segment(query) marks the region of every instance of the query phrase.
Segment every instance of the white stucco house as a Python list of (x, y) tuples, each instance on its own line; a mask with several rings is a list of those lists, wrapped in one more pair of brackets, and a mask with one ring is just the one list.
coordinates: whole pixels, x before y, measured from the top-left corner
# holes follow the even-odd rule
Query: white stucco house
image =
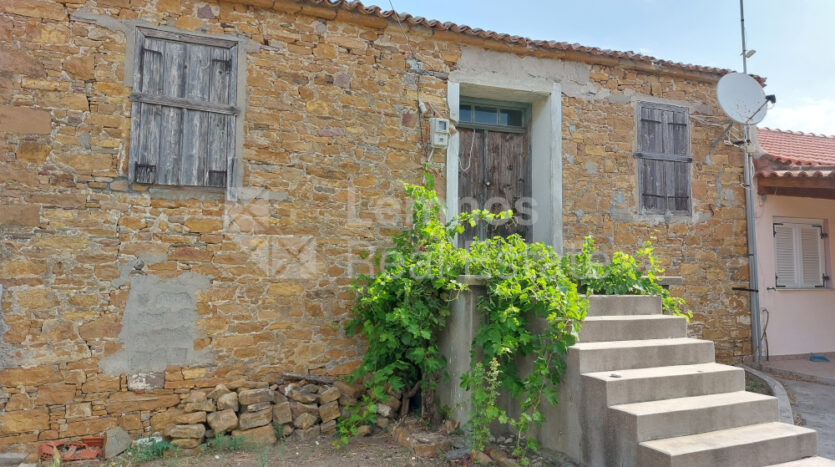
[(835, 261), (830, 235), (835, 223), (835, 137), (760, 128), (756, 133), (760, 152), (757, 158), (755, 183), (758, 195), (755, 206), (760, 301), (764, 331), (763, 356), (785, 356), (808, 357), (809, 353), (835, 353), (835, 290), (832, 279), (832, 268)]

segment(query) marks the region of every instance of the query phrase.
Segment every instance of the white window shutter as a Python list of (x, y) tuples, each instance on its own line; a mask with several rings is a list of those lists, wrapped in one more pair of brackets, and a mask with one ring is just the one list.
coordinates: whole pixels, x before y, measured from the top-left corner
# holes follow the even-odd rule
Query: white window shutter
[(798, 225), (800, 249), (801, 277), (803, 287), (823, 287), (822, 253), (821, 228), (815, 225)]
[(774, 224), (775, 265), (776, 283), (777, 287), (798, 287), (795, 281), (796, 273), (795, 265), (794, 228), (790, 225)]

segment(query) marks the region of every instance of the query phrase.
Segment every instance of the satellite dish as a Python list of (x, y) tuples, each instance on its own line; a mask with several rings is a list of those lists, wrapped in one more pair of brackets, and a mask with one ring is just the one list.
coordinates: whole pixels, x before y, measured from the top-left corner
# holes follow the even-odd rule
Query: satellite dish
[(767, 111), (767, 102), (765, 94), (759, 83), (747, 73), (728, 73), (720, 79), (717, 86), (717, 96), (720, 106), (726, 115), (736, 122), (744, 124), (757, 124), (763, 120)]

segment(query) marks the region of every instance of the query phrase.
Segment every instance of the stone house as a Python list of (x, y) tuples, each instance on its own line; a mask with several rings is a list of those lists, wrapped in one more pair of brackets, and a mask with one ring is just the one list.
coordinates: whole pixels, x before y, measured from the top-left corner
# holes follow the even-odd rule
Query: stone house
[(835, 262), (835, 254), (829, 244), (829, 234), (835, 222), (835, 137), (760, 128), (757, 132), (759, 152), (755, 182), (759, 196), (755, 205), (760, 299), (761, 308), (766, 310), (761, 321), (769, 324), (765, 331), (768, 357), (798, 357), (807, 360), (810, 353), (835, 353), (835, 292), (832, 287), (832, 267)]
[[(15, 0), (0, 2), (0, 132), (3, 142), (0, 176), (0, 451), (32, 449), (38, 442), (99, 433), (118, 424), (136, 437), (165, 428), (181, 399), (194, 390), (238, 378), (273, 382), (286, 370), (339, 376), (353, 370), (364, 346), (339, 326), (350, 314), (352, 277), (371, 268), (364, 253), (385, 247), (387, 235), (404, 224), (406, 209), (401, 181), (420, 182), (422, 165), (429, 162), (452, 214), (466, 206), (507, 203), (528, 217), (524, 234), (564, 251), (576, 251), (590, 234), (604, 253), (633, 251), (650, 238), (669, 276), (681, 276), (670, 288), (693, 309), (692, 334), (716, 341), (719, 360), (734, 361), (751, 352), (747, 296), (731, 289), (748, 285), (741, 150), (711, 144), (723, 131), (713, 88), (726, 70), (668, 62), (641, 55), (510, 36), (386, 12), (347, 1)], [(451, 121), (445, 144), (429, 145), (430, 125), (441, 125)]]

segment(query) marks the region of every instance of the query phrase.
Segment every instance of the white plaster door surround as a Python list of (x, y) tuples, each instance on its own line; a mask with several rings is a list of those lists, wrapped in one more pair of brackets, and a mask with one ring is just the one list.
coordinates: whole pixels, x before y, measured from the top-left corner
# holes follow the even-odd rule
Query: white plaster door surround
[[(530, 136), (532, 172), (533, 241), (542, 242), (551, 246), (559, 253), (563, 254), (562, 192), (561, 83), (554, 80), (553, 67), (541, 66), (540, 59), (465, 47), (457, 68), (449, 77), (447, 99), (453, 126), (458, 122), (460, 100), (462, 96), (466, 97), (531, 104)], [(458, 194), (459, 136), (453, 131), (447, 149), (446, 187), (447, 199), (447, 211), (450, 218), (458, 214), (459, 201)], [(563, 62), (556, 60), (547, 60), (563, 68)]]

